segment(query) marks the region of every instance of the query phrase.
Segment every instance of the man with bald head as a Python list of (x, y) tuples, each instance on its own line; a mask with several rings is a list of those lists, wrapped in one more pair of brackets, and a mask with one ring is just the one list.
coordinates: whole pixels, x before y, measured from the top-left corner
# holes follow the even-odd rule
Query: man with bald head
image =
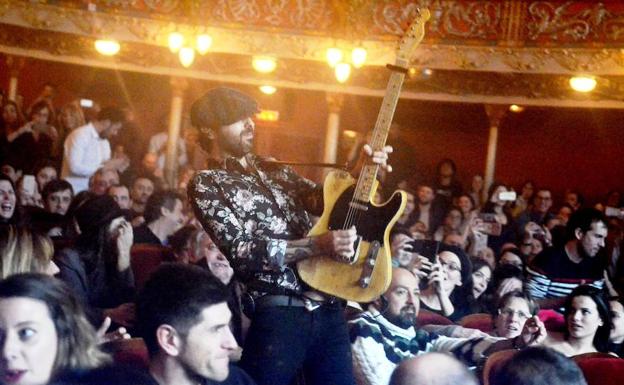
[(394, 370), (403, 361), (428, 352), (440, 352), (451, 353), (468, 365), (475, 366), (493, 352), (504, 349), (521, 348), (542, 341), (546, 335), (545, 327), (538, 319), (530, 318), (519, 336), (514, 339), (499, 340), (487, 338), (452, 338), (416, 329), (415, 324), (419, 309), (419, 279), (411, 272), (402, 268), (394, 268), (392, 276), (392, 280), (388, 289), (381, 297), (370, 305), (368, 309), (349, 322), (349, 326), (354, 374), (358, 385), (387, 385)]
[(466, 385), (479, 385), (476, 377), (470, 372), (466, 366), (456, 359), (448, 354), (436, 353), (428, 353), (402, 362), (393, 373), (389, 385), (455, 385), (459, 384)]

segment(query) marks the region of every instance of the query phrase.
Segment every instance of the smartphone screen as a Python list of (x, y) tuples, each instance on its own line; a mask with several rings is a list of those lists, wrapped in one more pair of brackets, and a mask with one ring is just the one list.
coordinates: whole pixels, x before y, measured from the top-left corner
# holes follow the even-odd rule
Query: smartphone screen
[(32, 175), (23, 175), (22, 187), (26, 194), (33, 195), (35, 195), (36, 189), (36, 181), (34, 176)]

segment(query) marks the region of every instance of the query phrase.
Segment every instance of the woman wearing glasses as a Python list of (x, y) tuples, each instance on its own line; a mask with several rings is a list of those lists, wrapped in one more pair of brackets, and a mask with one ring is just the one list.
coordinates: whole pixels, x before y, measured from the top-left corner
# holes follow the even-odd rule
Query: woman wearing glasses
[(612, 322), (609, 307), (601, 291), (593, 287), (584, 285), (576, 287), (566, 299), (564, 312), (566, 328), (564, 333), (549, 332), (544, 344), (570, 357), (581, 354), (596, 352), (607, 352)]
[(498, 302), (497, 308), (493, 315), (493, 327), (494, 325), (493, 335), (506, 338), (513, 338), (521, 334), (522, 329), (526, 320), (537, 314), (538, 307), (528, 293), (516, 290), (504, 294)]

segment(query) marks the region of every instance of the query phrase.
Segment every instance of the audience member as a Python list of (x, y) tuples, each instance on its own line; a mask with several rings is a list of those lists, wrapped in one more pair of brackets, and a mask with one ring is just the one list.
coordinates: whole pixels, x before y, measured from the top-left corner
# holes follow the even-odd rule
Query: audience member
[(119, 175), (117, 171), (113, 169), (100, 168), (92, 176), (89, 181), (89, 190), (96, 195), (102, 195), (106, 194), (109, 187), (113, 185), (119, 185)]
[[(482, 216), (486, 222), (497, 224), (496, 231), (490, 231), (486, 232), (487, 236), (487, 246), (492, 249), (495, 256), (499, 255), (503, 244), (516, 241), (516, 225), (512, 216), (510, 206), (510, 202), (505, 194), (509, 192), (508, 187), (502, 184), (494, 183), (490, 188), (487, 202), (485, 204), (482, 211)], [(490, 228), (494, 229), (494, 225)]]
[(470, 372), (466, 366), (456, 359), (446, 354), (438, 353), (428, 353), (404, 361), (396, 368), (391, 377), (389, 385), (478, 385), (479, 383), (475, 376)]
[(573, 190), (568, 190), (565, 192), (564, 203), (566, 204), (570, 207), (571, 207), (574, 212), (584, 206), (584, 198), (579, 191)]
[(137, 302), (138, 327), (148, 348), (150, 356), (149, 372), (159, 385), (187, 385), (219, 383), (236, 385), (255, 384), (246, 373), (234, 366), (229, 365), (230, 358), (239, 348), (229, 328), (231, 313), (227, 304), (229, 293), (226, 287), (208, 272), (197, 267), (179, 264), (170, 264), (162, 266), (152, 274), (139, 296)]
[(498, 265), (503, 265), (507, 264), (512, 265), (520, 269), (520, 270), (524, 270), (524, 266), (523, 255), (517, 247), (513, 246), (514, 247), (504, 248), (503, 247), (501, 256), (498, 262)]
[(122, 210), (130, 210), (132, 203), (130, 197), (128, 188), (124, 185), (118, 184), (114, 184), (109, 187), (107, 191), (108, 195), (112, 197)]
[(457, 167), (454, 161), (448, 158), (440, 161), (436, 167), (436, 179), (433, 188), (437, 203), (446, 211), (452, 203), (454, 198), (458, 197), (462, 192), (462, 187), (456, 176), (457, 171)]
[(468, 193), (472, 198), (475, 205), (475, 209), (479, 210), (482, 207), (484, 186), (484, 180), (482, 175), (476, 174), (478, 175), (474, 175), (471, 181), (470, 189)]
[(64, 216), (68, 210), (73, 197), (73, 190), (70, 183), (62, 179), (56, 179), (46, 184), (42, 192), (42, 198), (45, 210), (51, 213), (59, 214)]
[[(131, 211), (131, 216), (133, 220), (133, 226), (137, 226), (144, 222), (143, 214), (145, 210), (145, 206), (149, 198), (154, 193), (154, 182), (149, 178), (145, 176), (138, 176), (133, 181), (130, 192), (130, 196), (132, 200)], [(139, 223), (135, 223), (135, 219), (140, 217)]]
[(166, 244), (168, 237), (184, 225), (185, 221), (185, 217), (182, 211), (183, 207), (182, 200), (184, 199), (174, 191), (168, 190), (157, 192), (151, 195), (147, 202), (144, 213), (145, 223), (135, 228), (134, 233), (134, 243), (153, 244), (161, 245)]
[(0, 173), (0, 224), (15, 224), (19, 225), (25, 222), (24, 216), (18, 203), (14, 184), (9, 176)]
[(553, 204), (551, 190), (547, 188), (539, 188), (533, 199), (533, 205), (528, 208), (517, 217), (517, 226), (520, 233), (524, 232), (524, 226), (529, 222), (534, 222), (539, 225), (543, 225), (554, 216), (550, 211), (549, 211)]
[(514, 338), (521, 334), (523, 326), (527, 319), (537, 315), (539, 309), (536, 303), (527, 292), (517, 290), (513, 290), (504, 294), (498, 301), (496, 305), (496, 310), (493, 314), (493, 335), (505, 338)]
[(367, 310), (349, 322), (354, 373), (358, 385), (368, 385), (387, 384), (394, 369), (402, 361), (423, 353), (436, 351), (452, 353), (459, 359), (471, 366), (475, 365), (486, 356), (496, 351), (515, 347), (520, 348), (543, 341), (546, 334), (543, 324), (536, 318), (531, 318), (525, 325), (521, 334), (517, 338), (503, 340), (476, 338), (472, 339), (447, 337), (415, 328), (415, 323), (419, 310), (419, 297), (418, 279), (413, 273), (401, 268), (394, 268), (392, 276), (392, 280), (388, 289), (381, 297), (370, 305)]
[(550, 332), (543, 344), (556, 350), (569, 357), (585, 353), (602, 352), (607, 352), (609, 347), (609, 338), (612, 327), (610, 311), (607, 301), (600, 290), (590, 286), (583, 285), (575, 288), (566, 299), (564, 306), (565, 310), (564, 314), (566, 327), (564, 333)]
[(123, 126), (125, 119), (122, 111), (114, 107), (109, 107), (101, 110), (98, 114), (96, 120), (76, 129), (69, 134), (64, 145), (64, 155), (62, 171), (62, 177), (71, 183), (76, 193), (87, 189), (89, 177), (102, 167), (118, 170), (127, 166), (127, 158), (111, 158), (111, 148), (108, 140), (116, 135)]
[(617, 355), (621, 358), (624, 358), (624, 306), (621, 299), (613, 298), (609, 300), (610, 313), (612, 322), (612, 327), (609, 338), (609, 344), (608, 351)]
[(1, 260), (0, 273), (0, 278), (4, 279), (12, 275), (22, 273), (42, 273), (54, 275), (60, 271), (57, 266), (52, 260), (52, 256), (54, 252), (54, 247), (51, 240), (46, 236), (23, 227), (18, 227), (11, 225), (0, 225), (0, 256)]
[(0, 281), (0, 333), (3, 337), (2, 342), (0, 369), (0, 377), (5, 384), (26, 385), (45, 385), (64, 373), (92, 369), (108, 362), (109, 358), (99, 350), (95, 331), (86, 319), (79, 302), (68, 288), (55, 278), (38, 274), (19, 274)]
[(59, 138), (57, 144), (53, 150), (52, 155), (54, 159), (58, 159), (59, 165), (63, 155), (63, 146), (68, 135), (76, 128), (83, 126), (87, 123), (84, 116), (84, 113), (80, 105), (78, 100), (75, 100), (62, 107), (58, 116), (57, 123)]
[(571, 217), (566, 228), (567, 242), (563, 246), (550, 248), (539, 254), (527, 268), (528, 277), (528, 287), (533, 297), (539, 300), (541, 308), (551, 308), (560, 306), (564, 297), (580, 284), (589, 283), (601, 288), (603, 284), (603, 276), (606, 265), (604, 259), (598, 256), (600, 250), (604, 247), (607, 234), (606, 220), (603, 214), (594, 208), (578, 209)]
[(14, 101), (8, 100), (2, 105), (2, 109), (0, 133), (0, 160), (4, 163), (10, 164), (14, 167), (14, 171), (21, 174), (25, 167), (24, 163), (27, 159), (24, 159), (24, 152), (13, 144), (19, 133), (19, 129), (24, 125), (25, 121), (20, 108)]
[(491, 383), (493, 385), (587, 385), (582, 372), (576, 363), (555, 350), (542, 347), (531, 347), (514, 355), (508, 362), (504, 364)]
[(35, 167), (34, 171), (34, 175), (37, 183), (38, 191), (41, 193), (48, 182), (58, 179), (58, 173), (56, 169), (52, 163), (46, 161), (46, 162), (41, 163)]
[(528, 209), (533, 197), (534, 193), (535, 185), (531, 180), (526, 180), (523, 184), (520, 190), (520, 193), (517, 197), (514, 203), (511, 211), (514, 218), (516, 218), (522, 213)]
[(122, 326), (132, 326), (134, 319), (134, 306), (130, 303), (134, 296), (134, 279), (130, 264), (130, 248), (132, 244), (132, 226), (123, 218), (123, 213), (113, 199), (107, 196), (90, 196), (76, 209), (74, 214), (80, 233), (73, 246), (59, 251), (56, 260), (60, 269), (59, 277), (68, 284), (84, 305), (91, 322), (99, 326), (107, 315), (115, 323)]
[(417, 199), (418, 197), (417, 204), (414, 209), (413, 216), (413, 222), (419, 222), (425, 225), (427, 234), (430, 237), (442, 222), (444, 215), (444, 208), (434, 201), (435, 196), (432, 186), (425, 184), (421, 184), (418, 188)]

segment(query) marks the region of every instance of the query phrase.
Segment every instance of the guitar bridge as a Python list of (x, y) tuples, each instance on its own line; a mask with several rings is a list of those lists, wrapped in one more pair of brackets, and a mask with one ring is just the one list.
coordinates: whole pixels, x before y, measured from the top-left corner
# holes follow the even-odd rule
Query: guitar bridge
[(370, 286), (372, 274), (376, 263), (378, 252), (381, 247), (381, 243), (378, 241), (373, 241), (370, 245), (365, 261), (359, 281), (359, 286), (364, 289), (368, 288)]

